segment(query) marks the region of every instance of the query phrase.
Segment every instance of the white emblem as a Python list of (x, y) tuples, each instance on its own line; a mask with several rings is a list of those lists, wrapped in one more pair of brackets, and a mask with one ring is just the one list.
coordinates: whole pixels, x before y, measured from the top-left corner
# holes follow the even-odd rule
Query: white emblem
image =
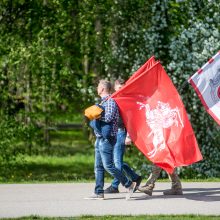
[(211, 96), (212, 99), (214, 103), (218, 103), (218, 102), (220, 99), (220, 67), (217, 71), (216, 75), (214, 76), (215, 77), (209, 80), (209, 84), (211, 88), (210, 92)]
[(149, 157), (150, 158), (154, 157), (158, 151), (165, 149), (166, 145), (166, 144), (163, 133), (163, 129), (169, 128), (170, 127), (174, 125), (178, 127), (179, 123), (183, 128), (184, 126), (182, 120), (180, 116), (179, 110), (177, 107), (173, 109), (170, 108), (169, 103), (164, 103), (158, 100), (156, 108), (151, 110), (149, 104), (145, 104), (140, 102), (137, 102), (138, 105), (140, 105), (139, 111), (140, 110), (145, 107), (146, 111), (146, 122), (149, 127), (150, 127), (151, 131), (148, 137), (153, 134), (153, 141), (154, 149), (148, 153)]

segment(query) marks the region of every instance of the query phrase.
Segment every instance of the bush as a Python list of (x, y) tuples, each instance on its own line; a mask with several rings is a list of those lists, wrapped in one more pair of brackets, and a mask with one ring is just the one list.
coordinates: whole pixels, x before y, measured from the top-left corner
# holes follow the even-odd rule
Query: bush
[(18, 162), (18, 161), (23, 160), (22, 154), (21, 153), (18, 149), (17, 147), (24, 137), (25, 132), (26, 128), (21, 124), (17, 122), (12, 118), (8, 117), (2, 117), (2, 118), (0, 122), (0, 170), (1, 180), (3, 177), (10, 178), (8, 175), (9, 172), (11, 176), (12, 175), (14, 167), (15, 167)]
[[(168, 71), (174, 83), (180, 91), (184, 103), (190, 117), (191, 123), (198, 141), (204, 160), (189, 167), (179, 169), (181, 174), (185, 177), (215, 177), (220, 176), (220, 138), (218, 126), (217, 124), (205, 110), (195, 92), (191, 86), (185, 87), (183, 86), (185, 81), (191, 76), (204, 64), (208, 61), (208, 59), (215, 55), (220, 48), (219, 43), (220, 30), (219, 19), (218, 12), (217, 1), (210, 1), (206, 6), (206, 13), (198, 19), (193, 20), (193, 24), (186, 29), (182, 28), (182, 33), (171, 42), (169, 49), (170, 56), (172, 61), (167, 66)], [(195, 171), (191, 172), (194, 167)]]

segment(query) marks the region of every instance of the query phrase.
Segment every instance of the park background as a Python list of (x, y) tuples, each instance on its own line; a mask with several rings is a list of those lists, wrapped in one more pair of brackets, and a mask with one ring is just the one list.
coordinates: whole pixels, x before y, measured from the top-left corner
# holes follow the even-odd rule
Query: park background
[[(220, 137), (219, 126), (206, 112), (195, 92), (186, 81), (192, 75), (210, 58), (220, 50), (220, 5), (218, 0), (71, 0), (0, 0), (0, 7), (0, 135), (0, 182), (77, 181), (94, 181), (93, 164), (94, 160), (93, 147), (94, 138), (85, 118), (82, 113), (86, 107), (94, 103), (96, 96), (96, 84), (99, 78), (106, 78), (112, 80), (119, 78), (127, 78), (153, 55), (161, 62), (180, 94), (187, 111), (201, 150), (204, 160), (190, 166), (177, 169), (182, 179), (211, 179), (220, 177)], [(127, 150), (125, 160), (140, 174), (144, 177), (148, 176), (152, 165), (147, 160), (135, 147), (131, 146)], [(162, 177), (166, 177), (166, 173), (162, 172)]]

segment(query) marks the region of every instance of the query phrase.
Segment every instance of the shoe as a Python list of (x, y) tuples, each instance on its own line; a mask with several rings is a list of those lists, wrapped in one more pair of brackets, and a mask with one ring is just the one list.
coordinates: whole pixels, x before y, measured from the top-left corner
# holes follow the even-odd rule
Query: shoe
[(89, 200), (104, 200), (104, 194), (95, 194), (89, 197), (84, 198), (84, 199)]
[(136, 186), (134, 192), (137, 191), (139, 186), (140, 186), (142, 179), (142, 177), (140, 175), (135, 182), (136, 182)]
[(154, 184), (146, 184), (143, 186), (139, 186), (138, 189), (139, 191), (144, 193), (150, 196), (152, 196), (152, 193), (154, 188)]
[(171, 189), (173, 188), (166, 190), (162, 193), (165, 195), (183, 195), (182, 189), (181, 188), (177, 189)]
[(113, 187), (112, 186), (111, 184), (109, 187), (104, 190), (104, 193), (107, 194), (115, 193), (119, 193), (119, 190)]
[(134, 192), (134, 191), (136, 187), (136, 182), (131, 182), (133, 183), (129, 186), (127, 195), (126, 196), (126, 200), (129, 200)]

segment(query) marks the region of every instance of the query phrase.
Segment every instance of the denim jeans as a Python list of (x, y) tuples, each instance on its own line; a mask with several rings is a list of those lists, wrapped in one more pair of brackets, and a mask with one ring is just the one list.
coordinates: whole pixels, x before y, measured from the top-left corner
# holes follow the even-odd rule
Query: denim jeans
[(105, 139), (101, 137), (97, 137), (95, 144), (95, 176), (96, 180), (95, 189), (95, 194), (100, 194), (104, 192), (103, 188), (104, 186), (104, 174), (105, 170), (111, 175), (119, 180), (121, 184), (127, 188), (133, 183), (122, 173), (122, 172), (115, 167), (113, 159), (113, 150), (115, 142), (114, 140), (106, 139)]
[[(135, 181), (138, 179), (139, 175), (136, 174), (129, 166), (129, 165), (123, 162), (123, 158), (125, 151), (125, 143), (126, 133), (125, 129), (119, 129), (117, 133), (117, 141), (114, 147), (114, 154), (113, 152), (114, 157), (114, 161), (115, 167), (121, 171), (123, 171), (126, 175), (128, 177), (133, 181)], [(117, 178), (114, 178), (114, 179), (111, 184), (113, 188), (118, 189), (120, 182)]]

